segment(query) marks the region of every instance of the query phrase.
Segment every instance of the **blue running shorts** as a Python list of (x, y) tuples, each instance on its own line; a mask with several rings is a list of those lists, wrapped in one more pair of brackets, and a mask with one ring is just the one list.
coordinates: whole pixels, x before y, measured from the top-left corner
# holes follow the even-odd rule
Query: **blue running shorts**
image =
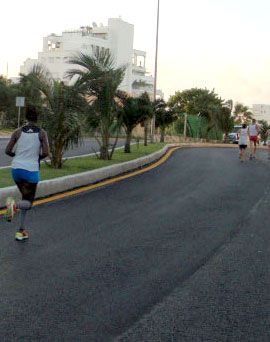
[(38, 183), (40, 179), (39, 171), (30, 171), (22, 169), (11, 169), (12, 177), (15, 182), (18, 183), (25, 181), (29, 183)]

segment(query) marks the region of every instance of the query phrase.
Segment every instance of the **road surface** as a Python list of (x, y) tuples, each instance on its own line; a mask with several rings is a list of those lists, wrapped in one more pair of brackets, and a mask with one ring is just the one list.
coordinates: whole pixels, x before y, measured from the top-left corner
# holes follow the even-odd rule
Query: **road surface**
[(30, 238), (26, 243), (13, 242), (15, 227), (18, 223), (18, 214), (10, 225), (1, 218), (1, 234), (0, 247), (1, 271), (0, 340), (9, 342), (52, 341), (108, 342), (113, 341), (143, 342), (200, 341), (270, 341), (270, 275), (269, 220), (270, 186), (269, 178), (270, 164), (262, 160), (248, 161), (242, 164), (238, 162), (237, 150), (217, 148), (185, 148), (177, 151), (162, 165), (146, 173), (91, 191), (62, 200), (35, 207), (26, 219)]

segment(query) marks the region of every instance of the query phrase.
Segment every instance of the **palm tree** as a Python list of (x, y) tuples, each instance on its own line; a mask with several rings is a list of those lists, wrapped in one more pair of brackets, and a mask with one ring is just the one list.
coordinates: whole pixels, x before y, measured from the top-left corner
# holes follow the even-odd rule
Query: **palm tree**
[(141, 115), (140, 123), (144, 128), (144, 146), (147, 146), (148, 135), (148, 131), (150, 120), (153, 116), (154, 110), (153, 106), (153, 102), (151, 101), (149, 96), (147, 92), (143, 92), (139, 98), (138, 96), (138, 104)]
[[(101, 137), (101, 142), (97, 136), (100, 146), (100, 158), (106, 160), (111, 159), (117, 140), (120, 127), (117, 121), (117, 112), (116, 108), (117, 104), (117, 90), (123, 79), (126, 70), (126, 66), (114, 68), (114, 62), (111, 54), (102, 50), (93, 56), (82, 53), (80, 53), (75, 57), (70, 60), (70, 64), (75, 64), (80, 68), (68, 70), (67, 76), (71, 79), (75, 77), (76, 81), (75, 86), (80, 92), (82, 94), (88, 98), (89, 106), (88, 114), (90, 117), (89, 121), (93, 123), (97, 133), (99, 133)], [(109, 151), (110, 145), (110, 138), (115, 134), (113, 133), (117, 132), (115, 141), (111, 152)]]
[(124, 152), (126, 153), (130, 153), (130, 145), (132, 136), (132, 132), (134, 128), (138, 125), (142, 117), (143, 113), (140, 109), (139, 103), (139, 99), (130, 96), (126, 93), (122, 92), (119, 95), (121, 99), (121, 103), (119, 106), (119, 115), (121, 122), (121, 124), (125, 131), (126, 137), (126, 139), (124, 148)]
[[(50, 149), (50, 156), (51, 166), (54, 168), (61, 168), (63, 161), (63, 152), (69, 148), (79, 144), (83, 126), (80, 114), (86, 106), (86, 100), (79, 94), (74, 86), (68, 86), (61, 82), (54, 80), (47, 70), (42, 65), (35, 65), (27, 76), (22, 74), (22, 84), (26, 84), (34, 89), (39, 90), (42, 98), (42, 103), (40, 107), (41, 113), (41, 124), (47, 132)], [(29, 97), (27, 102), (36, 101), (36, 98)]]
[(173, 109), (169, 108), (167, 103), (162, 99), (159, 99), (154, 102), (155, 122), (156, 127), (159, 127), (161, 132), (160, 141), (160, 142), (164, 142), (165, 130), (169, 125), (178, 119), (178, 117), (176, 113)]
[(244, 122), (250, 122), (253, 117), (253, 115), (251, 111), (249, 111), (249, 108), (243, 104), (241, 103), (237, 103), (234, 108), (234, 113), (235, 123), (241, 124)]

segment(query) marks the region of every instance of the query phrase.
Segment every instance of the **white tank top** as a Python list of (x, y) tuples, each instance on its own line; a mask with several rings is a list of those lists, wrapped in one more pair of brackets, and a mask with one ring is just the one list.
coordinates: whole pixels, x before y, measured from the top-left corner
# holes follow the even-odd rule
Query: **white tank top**
[(256, 124), (254, 125), (249, 125), (249, 128), (250, 136), (257, 136), (258, 134), (257, 129), (257, 125)]
[(39, 171), (39, 156), (41, 147), (41, 143), (39, 137), (40, 128), (33, 126), (22, 126), (22, 132), (20, 137), (16, 143), (15, 148), (15, 155), (12, 160), (11, 167), (15, 169), (22, 169), (30, 171)]
[(238, 144), (241, 145), (247, 145), (248, 143), (248, 128), (241, 128), (240, 131), (239, 136), (239, 140)]

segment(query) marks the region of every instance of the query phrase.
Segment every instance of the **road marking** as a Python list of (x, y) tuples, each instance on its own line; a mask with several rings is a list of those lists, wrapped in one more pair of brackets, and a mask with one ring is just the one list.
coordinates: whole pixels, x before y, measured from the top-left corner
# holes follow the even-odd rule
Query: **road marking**
[[(110, 184), (114, 183), (133, 176), (149, 171), (165, 162), (174, 151), (181, 148), (181, 146), (178, 146), (171, 148), (167, 153), (156, 162), (142, 169), (134, 171), (124, 175), (115, 177), (98, 183), (86, 186), (84, 186), (74, 190), (67, 191), (63, 193), (55, 195), (35, 201), (33, 205), (34, 206), (42, 204), (47, 203), (64, 198), (74, 195), (78, 194), (94, 189)], [(0, 215), (3, 215), (5, 213), (5, 209), (1, 210), (0, 211)]]

